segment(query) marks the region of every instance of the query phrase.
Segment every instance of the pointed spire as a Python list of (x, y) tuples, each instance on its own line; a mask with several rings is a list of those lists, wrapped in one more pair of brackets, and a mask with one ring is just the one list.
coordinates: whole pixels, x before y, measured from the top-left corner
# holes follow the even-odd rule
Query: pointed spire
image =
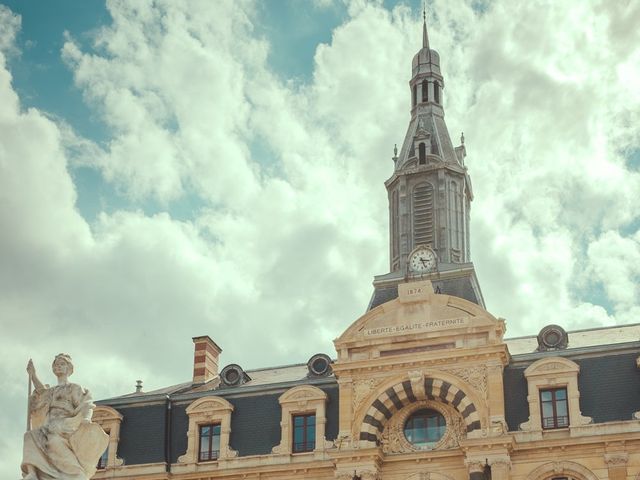
[(427, 2), (423, 3), (423, 48), (425, 49), (429, 49), (429, 43), (427, 31), (426, 20), (426, 3)]

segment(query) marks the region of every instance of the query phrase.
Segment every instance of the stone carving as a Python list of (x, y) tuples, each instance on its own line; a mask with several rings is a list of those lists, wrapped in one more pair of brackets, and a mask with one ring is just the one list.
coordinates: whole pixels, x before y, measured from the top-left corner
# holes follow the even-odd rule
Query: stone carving
[(73, 366), (70, 355), (60, 354), (54, 358), (52, 369), (59, 383), (53, 387), (44, 384), (38, 379), (32, 361), (28, 362), (27, 371), (35, 389), (29, 400), (29, 418), (30, 428), (24, 435), (23, 459), (21, 467), (24, 480), (87, 480), (94, 475), (98, 460), (107, 447), (109, 438), (99, 425), (91, 422), (94, 405), (89, 391), (76, 384), (68, 383), (68, 378), (73, 372)]
[(377, 471), (371, 470), (364, 470), (358, 472), (358, 476), (359, 476), (361, 480), (379, 480), (379, 474)]
[(357, 442), (353, 442), (350, 434), (340, 433), (334, 441), (332, 446), (340, 450), (344, 449), (357, 448)]
[(490, 431), (491, 435), (503, 435), (508, 433), (508, 426), (504, 417), (502, 416), (491, 416), (490, 421)]
[(439, 450), (455, 448), (459, 446), (461, 440), (464, 438), (466, 429), (464, 421), (458, 412), (448, 405), (442, 403), (429, 400), (422, 400), (406, 406), (394, 415), (387, 423), (381, 436), (382, 444), (382, 448), (385, 453), (404, 453), (425, 450), (412, 444), (406, 438), (404, 434), (404, 426), (407, 420), (412, 413), (423, 408), (427, 408), (435, 410), (442, 414), (445, 419), (446, 425), (446, 431), (442, 438), (434, 447), (428, 450)]
[(483, 473), (485, 468), (486, 463), (484, 461), (476, 459), (465, 459), (465, 464), (467, 467), (470, 474), (473, 473)]
[(609, 467), (616, 466), (622, 466), (627, 464), (628, 460), (628, 454), (622, 452), (620, 453), (605, 454), (605, 461)]
[(487, 461), (490, 466), (495, 469), (499, 468), (509, 470), (512, 465), (511, 459), (509, 455), (499, 455), (493, 456), (488, 458)]
[(354, 473), (342, 472), (335, 472), (334, 477), (335, 475), (336, 480), (352, 480), (354, 475), (352, 474)]
[(405, 480), (452, 480), (452, 478), (448, 476), (438, 472), (430, 471), (415, 473), (405, 478)]
[(411, 383), (412, 389), (417, 398), (425, 398), (426, 394), (425, 392), (424, 379), (424, 373), (419, 371), (409, 371), (408, 374)]
[(567, 369), (566, 365), (564, 365), (560, 363), (547, 363), (547, 364), (540, 366), (537, 370), (538, 372), (549, 371)]
[(484, 398), (487, 398), (487, 372), (485, 366), (474, 366), (466, 368), (442, 368), (443, 371), (450, 373), (465, 381), (484, 396)]
[(355, 411), (365, 398), (380, 384), (382, 379), (371, 378), (354, 382), (353, 387), (353, 401), (352, 403), (353, 411)]
[(552, 475), (561, 475), (574, 478), (580, 478), (584, 480), (598, 480), (598, 477), (586, 467), (578, 463), (570, 461), (557, 461), (546, 463), (538, 467), (527, 475), (526, 480), (541, 480), (548, 478)]

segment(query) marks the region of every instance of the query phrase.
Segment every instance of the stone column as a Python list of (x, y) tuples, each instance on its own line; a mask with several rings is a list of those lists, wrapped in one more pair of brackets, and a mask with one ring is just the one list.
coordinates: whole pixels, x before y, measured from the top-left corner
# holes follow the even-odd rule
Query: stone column
[(472, 459), (474, 460), (465, 460), (465, 463), (468, 469), (469, 473), (469, 480), (484, 480), (485, 476), (484, 471), (486, 465), (483, 461)]
[(341, 405), (338, 422), (339, 426), (339, 431), (341, 436), (351, 436), (351, 425), (353, 413), (352, 410), (353, 386), (353, 379), (350, 377), (341, 377), (338, 379), (339, 389), (339, 404)]
[(503, 373), (503, 366), (501, 362), (497, 361), (492, 361), (487, 366), (487, 390), (489, 394), (488, 402), (489, 404), (489, 416), (493, 423), (504, 419), (504, 396)]
[(489, 458), (488, 462), (491, 468), (491, 480), (509, 480), (510, 476), (511, 461), (509, 457), (505, 456), (506, 457)]
[(627, 474), (627, 468), (628, 454), (623, 452), (619, 453), (615, 453), (605, 454), (605, 461), (607, 465), (608, 469), (608, 474), (609, 480), (626, 480)]

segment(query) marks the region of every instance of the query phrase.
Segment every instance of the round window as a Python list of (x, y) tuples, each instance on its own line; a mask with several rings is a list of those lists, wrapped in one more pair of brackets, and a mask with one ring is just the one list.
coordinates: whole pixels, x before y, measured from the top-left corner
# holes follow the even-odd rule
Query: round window
[(236, 383), (239, 379), (239, 375), (238, 371), (234, 369), (230, 369), (227, 373), (226, 371), (225, 380), (226, 380), (228, 384), (232, 385)]
[(404, 427), (404, 434), (407, 440), (412, 444), (417, 447), (425, 449), (433, 448), (443, 437), (446, 429), (446, 424), (444, 416), (437, 411), (430, 409), (420, 409), (413, 413), (407, 420)]

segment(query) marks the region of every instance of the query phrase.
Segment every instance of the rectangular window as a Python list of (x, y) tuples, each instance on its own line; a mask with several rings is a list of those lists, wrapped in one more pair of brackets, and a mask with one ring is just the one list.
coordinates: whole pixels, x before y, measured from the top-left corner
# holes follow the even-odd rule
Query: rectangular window
[(293, 445), (292, 449), (293, 453), (308, 452), (315, 450), (315, 429), (316, 425), (315, 418), (315, 413), (311, 414), (297, 415), (293, 415)]
[(558, 388), (554, 389), (541, 390), (540, 394), (542, 425), (542, 429), (554, 429), (568, 427), (569, 425), (567, 390), (566, 388)]
[(208, 461), (217, 460), (220, 452), (220, 436), (221, 428), (220, 424), (210, 424), (206, 425), (200, 425), (199, 430), (199, 450), (198, 461)]

